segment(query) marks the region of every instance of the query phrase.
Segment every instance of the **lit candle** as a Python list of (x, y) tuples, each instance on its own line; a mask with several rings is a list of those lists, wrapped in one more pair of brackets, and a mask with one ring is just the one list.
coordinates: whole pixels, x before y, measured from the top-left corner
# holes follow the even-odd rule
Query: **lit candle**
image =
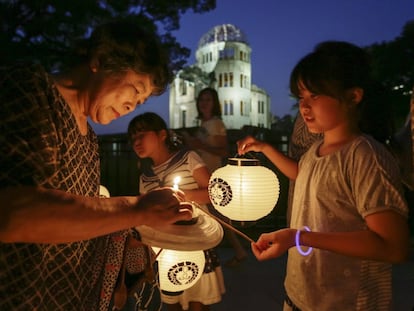
[(177, 176), (175, 177), (173, 183), (174, 181), (173, 189), (177, 190), (179, 189), (178, 185), (181, 179), (180, 176)]

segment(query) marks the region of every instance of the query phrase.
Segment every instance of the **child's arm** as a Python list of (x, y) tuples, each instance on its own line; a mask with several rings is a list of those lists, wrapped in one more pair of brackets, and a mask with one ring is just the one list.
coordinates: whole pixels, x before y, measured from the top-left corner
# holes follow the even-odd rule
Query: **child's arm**
[(328, 233), (306, 232), (301, 232), (301, 243), (304, 245), (310, 245), (316, 248), (321, 248), (345, 255), (355, 257), (390, 262), (399, 262), (404, 261), (408, 257), (409, 243), (409, 231), (406, 219), (398, 213), (391, 211), (385, 211), (372, 214), (365, 218), (368, 228), (367, 230), (351, 232), (336, 232)]
[(298, 163), (294, 160), (288, 157), (281, 152), (272, 147), (271, 145), (265, 142), (258, 140), (251, 136), (247, 136), (247, 137), (237, 142), (238, 150), (238, 154), (241, 155), (251, 151), (257, 152), (261, 152), (275, 165), (276, 165), (281, 172), (290, 179), (295, 180), (297, 176), (298, 172)]
[[(385, 211), (370, 215), (365, 218), (368, 227), (367, 230), (348, 232), (308, 232), (304, 230), (300, 232), (300, 245), (331, 251), (340, 254), (352, 257), (396, 263), (406, 260), (408, 256), (409, 246), (409, 231), (406, 219), (398, 213), (391, 211)], [(277, 257), (283, 254), (291, 247), (295, 246), (296, 229), (284, 229), (273, 232), (262, 234), (256, 243), (252, 243), (252, 250), (258, 260), (265, 260)]]
[(193, 176), (196, 181), (198, 185), (198, 189), (188, 190), (183, 190), (185, 194), (185, 200), (188, 201), (194, 201), (200, 204), (205, 204), (210, 203), (210, 201), (208, 191), (208, 184), (209, 182), (210, 174), (206, 166), (203, 166), (198, 168), (193, 171)]

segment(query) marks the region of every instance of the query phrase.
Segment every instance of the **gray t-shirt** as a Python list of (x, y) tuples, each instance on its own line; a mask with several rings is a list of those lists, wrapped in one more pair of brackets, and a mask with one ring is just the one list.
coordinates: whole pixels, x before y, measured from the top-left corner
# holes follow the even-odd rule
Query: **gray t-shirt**
[[(292, 211), (291, 227), (301, 229), (307, 225), (312, 231), (325, 232), (342, 232), (363, 230), (367, 228), (364, 218), (370, 214), (382, 211), (392, 210), (406, 217), (409, 212), (404, 198), (398, 169), (392, 156), (382, 145), (369, 136), (362, 135), (357, 138), (334, 153), (321, 157), (316, 154), (321, 142), (316, 142), (302, 157), (299, 163), (299, 172), (296, 182)], [(309, 256), (301, 256), (295, 248), (290, 248), (285, 285), (287, 293), (294, 303), (302, 310), (330, 310), (364, 310), (391, 310), (391, 264), (387, 263), (344, 256), (324, 250), (314, 249)]]

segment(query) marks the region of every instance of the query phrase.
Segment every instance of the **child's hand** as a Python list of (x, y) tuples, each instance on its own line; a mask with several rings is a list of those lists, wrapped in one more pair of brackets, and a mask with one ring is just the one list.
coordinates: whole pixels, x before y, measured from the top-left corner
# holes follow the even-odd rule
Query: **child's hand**
[(282, 255), (291, 247), (295, 246), (295, 236), (296, 230), (287, 228), (288, 229), (283, 229), (269, 233), (262, 234), (256, 242), (251, 244), (252, 251), (256, 258), (260, 261), (276, 258)]
[(243, 155), (248, 152), (252, 151), (257, 152), (261, 152), (263, 148), (264, 144), (263, 142), (258, 140), (251, 136), (248, 136), (244, 138), (238, 141), (237, 140), (238, 153), (239, 155)]

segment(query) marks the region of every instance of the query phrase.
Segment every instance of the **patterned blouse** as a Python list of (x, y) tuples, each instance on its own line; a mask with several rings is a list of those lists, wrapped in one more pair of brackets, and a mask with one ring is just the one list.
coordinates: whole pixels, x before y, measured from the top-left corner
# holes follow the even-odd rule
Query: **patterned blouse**
[[(1, 70), (0, 79), (1, 83), (0, 101), (1, 105), (0, 128), (0, 188), (22, 185), (38, 185), (46, 188), (59, 189), (75, 194), (89, 196), (99, 196), (100, 169), (97, 138), (90, 125), (86, 137), (80, 134), (74, 117), (68, 105), (58, 92), (48, 74), (39, 65), (27, 65)], [(126, 234), (121, 232), (116, 234), (78, 242), (62, 244), (0, 243), (0, 310), (107, 310), (122, 256)]]

